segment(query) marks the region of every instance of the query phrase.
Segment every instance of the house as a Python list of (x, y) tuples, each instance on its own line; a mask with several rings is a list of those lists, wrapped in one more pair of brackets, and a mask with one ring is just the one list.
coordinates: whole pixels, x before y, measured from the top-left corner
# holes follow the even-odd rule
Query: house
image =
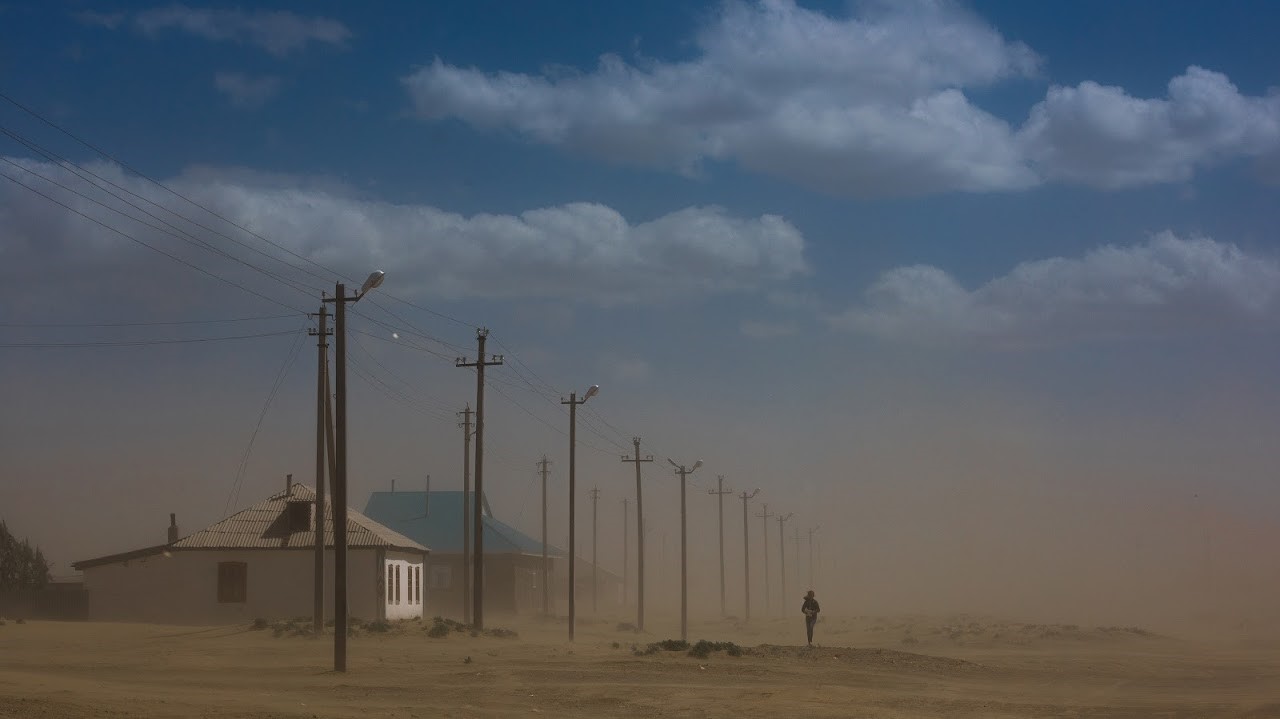
[[(174, 516), (170, 515), (169, 542), (128, 552), (77, 562), (72, 566), (82, 572), (89, 597), (89, 619), (97, 621), (131, 621), (182, 624), (224, 624), (255, 619), (312, 616), (314, 596), (315, 491), (302, 484), (291, 484), (287, 489), (195, 533), (180, 537)], [(423, 567), (428, 548), (354, 511), (348, 511), (348, 599), (350, 616), (368, 619), (404, 619), (424, 615)], [(329, 619), (333, 612), (333, 517), (331, 504), (326, 506), (325, 607)]]
[[(416, 541), (433, 548), (425, 569), (427, 593), (431, 600), (431, 611), (456, 617), (463, 616), (463, 512), (463, 491), (391, 491), (372, 493), (364, 511), (367, 516)], [(540, 613), (543, 608), (543, 548), (542, 543), (494, 517), (486, 497), (482, 496), (485, 602), (485, 613)], [(547, 545), (550, 581), (547, 592), (552, 611), (561, 615), (567, 611), (567, 566), (563, 550)], [(621, 581), (615, 574), (599, 569), (596, 574), (600, 589), (599, 602), (601, 611), (616, 607), (621, 599)], [(576, 569), (578, 610), (591, 606), (592, 564), (579, 559)]]

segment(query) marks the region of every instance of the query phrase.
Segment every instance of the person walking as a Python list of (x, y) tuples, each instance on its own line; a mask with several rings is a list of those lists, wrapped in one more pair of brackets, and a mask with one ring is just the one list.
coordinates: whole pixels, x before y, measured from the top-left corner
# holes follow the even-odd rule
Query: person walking
[(809, 590), (806, 595), (802, 607), (802, 611), (805, 616), (805, 622), (808, 646), (813, 647), (813, 632), (819, 612), (821, 611), (813, 590)]

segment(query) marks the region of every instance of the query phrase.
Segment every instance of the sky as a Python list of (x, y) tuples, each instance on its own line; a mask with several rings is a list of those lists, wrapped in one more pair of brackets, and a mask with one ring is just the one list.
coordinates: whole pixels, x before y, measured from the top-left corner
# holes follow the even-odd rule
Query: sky
[[(845, 613), (955, 609), (1127, 620), (1262, 616), (1280, 594), (1280, 569), (1266, 560), (1280, 535), (1280, 488), (1275, 480), (1280, 310), (1280, 98), (1274, 3), (1110, 2), (456, 2), (341, 4), (0, 3), (0, 515), (69, 574), (71, 561), (160, 542), (172, 511), (192, 531), (277, 490), (287, 473), (314, 482), (316, 347), (306, 334), (323, 293), (382, 269), (386, 283), (350, 308), (350, 505), (359, 510), (375, 488), (459, 488), (463, 450), (457, 412), (476, 400), (474, 370), (455, 368), (456, 357), (475, 358), (478, 326), (505, 363), (488, 369), (485, 484), (496, 515), (537, 534), (537, 459), (551, 458), (552, 538), (567, 534), (568, 392), (603, 388), (579, 413), (577, 471), (579, 538), (591, 533), (590, 487), (600, 487), (601, 562), (620, 572), (623, 499), (634, 496), (631, 437), (642, 437), (650, 552), (669, 581), (679, 552), (679, 484), (666, 460), (705, 463), (689, 480), (690, 557), (701, 578), (717, 557), (716, 475), (736, 492), (761, 489), (747, 511), (792, 513), (786, 532), (815, 530), (817, 586)], [(741, 566), (741, 500), (725, 502), (732, 573)], [(751, 541), (776, 553), (777, 532), (750, 518)], [(694, 596), (709, 602), (719, 587), (695, 580)], [(780, 603), (801, 589), (772, 586)]]

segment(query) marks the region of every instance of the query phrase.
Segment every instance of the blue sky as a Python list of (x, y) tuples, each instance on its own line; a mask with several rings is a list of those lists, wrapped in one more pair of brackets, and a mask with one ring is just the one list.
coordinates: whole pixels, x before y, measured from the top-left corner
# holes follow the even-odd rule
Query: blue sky
[[(616, 502), (629, 491), (616, 457), (640, 433), (657, 453), (694, 458), (817, 524), (860, 528), (828, 532), (833, 548), (883, 541), (895, 559), (930, 567), (932, 541), (957, 531), (974, 558), (1025, 527), (1009, 516), (1054, 518), (1065, 503), (1126, 508), (1071, 526), (1113, 538), (1141, 525), (1171, 548), (1162, 559), (1178, 577), (1186, 512), (1237, 538), (1275, 530), (1272, 472), (1277, 314), (1280, 124), (1274, 3), (1021, 2), (801, 3), (400, 2), (374, 14), (345, 3), (284, 3), (272, 6), (127, 3), (0, 4), (0, 92), (240, 226), (227, 225), (5, 102), (0, 123), (12, 133), (202, 225), (183, 227), (241, 262), (194, 248), (48, 183), (52, 179), (125, 211), (133, 211), (11, 137), (0, 137), (2, 171), (99, 220), (268, 297), (269, 301), (171, 262), (4, 179), (0, 185), (3, 342), (92, 342), (300, 330), (335, 269), (350, 278), (385, 268), (389, 298), (352, 322), (367, 335), (364, 371), (400, 400), (356, 381), (352, 496), (426, 473), (456, 479), (459, 449), (449, 412), (469, 399), (471, 380), (449, 362), (485, 323), (520, 365), (498, 371), (491, 429), (495, 507), (522, 522), (536, 457), (565, 454), (556, 392), (603, 384), (583, 469)], [(158, 538), (167, 511), (212, 523), (236, 486), (246, 499), (272, 490), (283, 471), (310, 478), (311, 343), (302, 346), (263, 422), (241, 482), (238, 462), (295, 334), (239, 342), (126, 348), (0, 348), (12, 411), (0, 422), (15, 481), (0, 489), (0, 506), (23, 508), (15, 530), (32, 534), (62, 562)], [(288, 314), (253, 324), (48, 328), (36, 324), (207, 320)], [(1083, 566), (1096, 557), (1056, 529), (1027, 542)], [(45, 537), (39, 527), (70, 510), (82, 532)], [(897, 545), (887, 536), (916, 521), (938, 529)], [(105, 502), (128, 520), (125, 528), (94, 513)], [(877, 577), (877, 558), (861, 557), (858, 578)], [(417, 334), (413, 347), (389, 336), (393, 328)]]

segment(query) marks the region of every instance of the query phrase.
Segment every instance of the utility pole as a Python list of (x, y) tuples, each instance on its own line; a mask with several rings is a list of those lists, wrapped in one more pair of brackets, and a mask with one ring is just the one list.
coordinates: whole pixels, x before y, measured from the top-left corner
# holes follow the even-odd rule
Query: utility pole
[(724, 524), (723, 503), (724, 495), (733, 495), (733, 489), (724, 489), (724, 475), (717, 475), (717, 490), (708, 490), (708, 494), (717, 496), (718, 504), (719, 547), (720, 611), (721, 619), (727, 615), (726, 608), (725, 557), (724, 552)]
[(794, 548), (796, 572), (797, 577), (800, 577), (801, 568), (800, 559), (800, 530), (798, 526), (794, 526)]
[(820, 528), (821, 525), (808, 529), (809, 557), (809, 578), (810, 588), (813, 588), (814, 584), (814, 569), (813, 536)]
[(748, 502), (760, 492), (758, 488), (749, 494), (744, 491), (738, 496), (743, 502), (744, 559), (744, 589), (745, 607), (744, 622), (750, 621), (750, 582), (749, 561)]
[(681, 480), (681, 641), (687, 641), (688, 636), (687, 625), (688, 614), (687, 591), (687, 525), (686, 496), (687, 476), (697, 470), (702, 464), (701, 460), (696, 461), (690, 470), (668, 458), (669, 463), (674, 467)]
[(318, 636), (322, 634), (324, 623), (325, 527), (326, 510), (325, 499), (325, 454), (327, 434), (326, 417), (328, 376), (327, 353), (328, 344), (325, 338), (333, 333), (327, 330), (327, 307), (322, 303), (317, 314), (318, 328), (308, 333), (317, 337), (318, 356), (316, 421), (317, 425), (315, 468), (315, 549), (314, 564), (313, 633)]
[(640, 451), (641, 437), (633, 437), (634, 456), (630, 457), (626, 456), (621, 457), (623, 462), (631, 462), (635, 463), (637, 519), (637, 575), (638, 579), (637, 602), (637, 631), (644, 631), (645, 569), (644, 565), (645, 551), (644, 523), (642, 497), (641, 463), (654, 461), (651, 455), (642, 457)]
[(473, 550), (472, 563), (472, 625), (478, 629), (483, 629), (483, 441), (484, 415), (484, 371), (486, 366), (503, 365), (502, 355), (493, 355), (486, 359), (485, 344), (490, 330), (484, 327), (477, 329), (477, 360), (469, 363), (465, 357), (456, 360), (456, 367), (475, 367), (476, 372), (475, 449), (475, 499), (472, 515)]
[(471, 624), (471, 618), (471, 521), (471, 471), (472, 411), (468, 402), (463, 409), (463, 420), (459, 425), (464, 431), (464, 451), (462, 515), (462, 535), (463, 557), (461, 572), (461, 579), (463, 594), (463, 624)]
[(787, 601), (786, 596), (785, 548), (784, 523), (794, 516), (792, 512), (785, 515), (777, 514), (779, 543), (780, 551), (779, 555), (780, 563), (780, 611), (784, 614)]
[(576, 410), (579, 405), (583, 404), (599, 391), (598, 385), (592, 385), (579, 401), (576, 391), (571, 393), (568, 400), (561, 400), (561, 404), (568, 404), (570, 411), (570, 432), (569, 437), (570, 447), (569, 482), (569, 547), (568, 551), (569, 571), (569, 600), (568, 604), (569, 616), (568, 628), (570, 641), (574, 640), (575, 633), (576, 611), (576, 519), (575, 511), (576, 489)]
[(598, 501), (600, 494), (598, 487), (593, 487), (590, 494), (593, 504), (592, 561), (592, 608), (593, 614), (598, 613), (598, 545), (597, 541), (598, 515)]
[(542, 558), (541, 575), (543, 616), (550, 616), (549, 593), (549, 566), (547, 544), (547, 483), (548, 467), (551, 463), (544, 454), (538, 464), (541, 476), (542, 522), (541, 538), (542, 552)]
[(761, 513), (755, 515), (763, 519), (764, 538), (762, 546), (762, 550), (764, 554), (764, 581), (765, 615), (768, 616), (770, 612), (769, 605), (770, 606), (768, 548), (768, 519), (776, 515), (768, 511), (768, 505), (766, 502)]
[(629, 568), (630, 564), (629, 557), (629, 498), (623, 498), (622, 502), (624, 509), (624, 528), (623, 567), (624, 571), (623, 580), (623, 588), (622, 597), (624, 606), (626, 604), (629, 588)]
[(335, 469), (333, 479), (335, 566), (335, 590), (334, 612), (335, 618), (334, 671), (346, 672), (348, 620), (347, 567), (347, 427), (346, 404), (346, 356), (345, 307), (348, 302), (355, 302), (382, 283), (385, 274), (378, 271), (370, 274), (357, 294), (348, 297), (344, 283), (336, 283), (334, 297), (322, 297), (322, 302), (333, 302), (335, 306), (335, 398), (334, 402), (335, 440)]

